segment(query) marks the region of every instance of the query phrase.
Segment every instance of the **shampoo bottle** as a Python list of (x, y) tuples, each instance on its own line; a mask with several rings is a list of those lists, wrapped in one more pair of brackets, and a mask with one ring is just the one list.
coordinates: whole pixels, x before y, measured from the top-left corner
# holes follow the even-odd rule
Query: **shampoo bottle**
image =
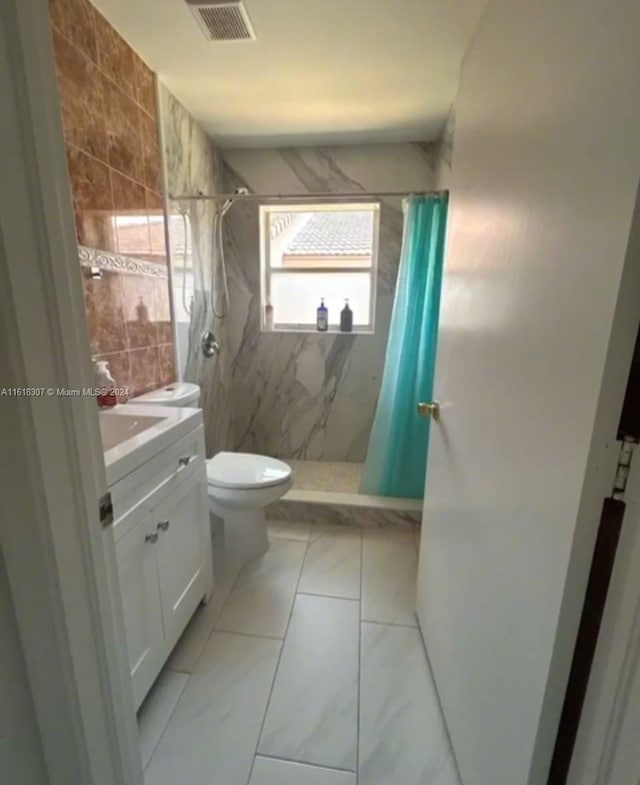
[(274, 309), (271, 303), (270, 298), (268, 298), (267, 303), (265, 307), (265, 323), (264, 321), (265, 330), (272, 331), (274, 328)]
[(324, 303), (324, 298), (322, 298), (321, 303), (317, 311), (317, 331), (328, 331), (328, 310)]
[(140, 297), (139, 302), (136, 307), (137, 320), (140, 322), (149, 322), (149, 312), (147, 307), (144, 302), (142, 297)]
[(348, 299), (345, 299), (345, 305), (341, 312), (340, 321), (340, 330), (343, 332), (351, 332), (353, 327), (353, 313), (349, 306), (349, 302)]

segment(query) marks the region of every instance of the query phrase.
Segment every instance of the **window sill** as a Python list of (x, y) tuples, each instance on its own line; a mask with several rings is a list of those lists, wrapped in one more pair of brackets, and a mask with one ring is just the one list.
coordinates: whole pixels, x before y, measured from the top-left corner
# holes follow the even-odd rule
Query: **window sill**
[(302, 325), (300, 326), (276, 326), (271, 329), (266, 329), (264, 326), (260, 328), (262, 333), (283, 333), (304, 334), (327, 335), (374, 335), (374, 329), (370, 327), (354, 327), (352, 331), (348, 332), (341, 331), (338, 327), (330, 326), (328, 330), (324, 331), (320, 331), (311, 326)]

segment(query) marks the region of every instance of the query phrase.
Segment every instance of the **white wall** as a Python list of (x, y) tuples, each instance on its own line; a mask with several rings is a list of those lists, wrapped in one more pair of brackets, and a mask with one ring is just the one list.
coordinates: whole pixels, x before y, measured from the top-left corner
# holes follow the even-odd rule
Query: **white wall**
[(602, 502), (609, 487), (616, 428), (640, 314), (639, 259), (627, 251), (640, 170), (640, 4), (626, 0), (492, 0), (465, 60), (458, 97), (451, 181), (451, 214), (436, 394), (443, 403), (442, 425), (433, 429), (422, 553), (425, 636), (464, 785), (545, 785)]
[(45, 785), (48, 781), (45, 771), (39, 737), (23, 656), (12, 606), (2, 553), (0, 548), (0, 770), (12, 785)]

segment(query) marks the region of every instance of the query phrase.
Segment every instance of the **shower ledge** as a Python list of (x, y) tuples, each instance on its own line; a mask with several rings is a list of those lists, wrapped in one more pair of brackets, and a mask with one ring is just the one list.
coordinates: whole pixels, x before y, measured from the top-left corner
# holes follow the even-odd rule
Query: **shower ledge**
[(422, 512), (422, 504), (421, 500), (366, 495), (362, 494), (296, 489), (292, 489), (278, 502), (267, 508), (267, 518), (274, 520), (307, 521), (312, 523), (368, 526), (415, 530), (421, 524)]
[(299, 489), (293, 488), (283, 497), (282, 501), (293, 502), (301, 502), (309, 504), (333, 504), (342, 506), (370, 508), (380, 510), (390, 510), (422, 513), (423, 500), (407, 498), (327, 491)]

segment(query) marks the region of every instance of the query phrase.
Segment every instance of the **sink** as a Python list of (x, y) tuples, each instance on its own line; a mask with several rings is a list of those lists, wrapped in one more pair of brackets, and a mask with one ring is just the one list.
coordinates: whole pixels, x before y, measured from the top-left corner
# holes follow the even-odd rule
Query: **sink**
[(100, 411), (99, 416), (99, 423), (103, 446), (105, 452), (142, 433), (166, 419), (160, 416), (155, 416), (105, 412)]
[(109, 409), (99, 411), (99, 424), (103, 448), (107, 482), (110, 486), (164, 450), (179, 439), (202, 424), (202, 413), (200, 409), (139, 404), (135, 406), (123, 404)]

